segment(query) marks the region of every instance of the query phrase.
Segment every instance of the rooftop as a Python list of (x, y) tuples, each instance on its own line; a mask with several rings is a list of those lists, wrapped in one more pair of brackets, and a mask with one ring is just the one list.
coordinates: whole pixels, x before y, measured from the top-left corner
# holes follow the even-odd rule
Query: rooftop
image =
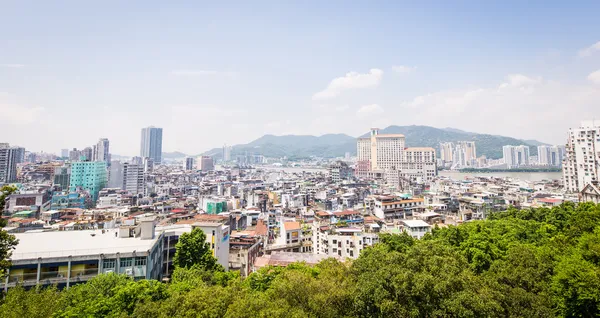
[(288, 231), (299, 230), (301, 227), (299, 222), (284, 222), (284, 226), (286, 231)]
[(422, 227), (431, 227), (429, 224), (422, 220), (402, 220), (401, 222), (406, 226), (411, 228)]
[(123, 253), (135, 251), (146, 251), (152, 248), (158, 237), (156, 235), (154, 239), (144, 240), (135, 237), (125, 238), (121, 238), (114, 236), (118, 229), (108, 229), (103, 235), (101, 230), (59, 231), (43, 232), (33, 231), (15, 234), (19, 242), (12, 255), (11, 260), (19, 260), (55, 257), (80, 256), (87, 255), (95, 255), (103, 253), (110, 254), (119, 252)]

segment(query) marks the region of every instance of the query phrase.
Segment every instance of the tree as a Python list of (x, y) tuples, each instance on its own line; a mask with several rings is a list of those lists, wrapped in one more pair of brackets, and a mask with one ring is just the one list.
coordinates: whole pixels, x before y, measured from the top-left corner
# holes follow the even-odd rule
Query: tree
[(217, 259), (213, 255), (209, 244), (206, 240), (206, 236), (200, 228), (194, 228), (191, 233), (182, 233), (176, 246), (176, 252), (173, 259), (173, 264), (177, 267), (190, 268), (195, 265), (202, 269), (213, 271), (222, 271), (223, 269), (221, 265), (217, 263)]
[[(12, 251), (18, 243), (16, 237), (1, 229), (6, 226), (6, 220), (0, 219), (0, 279), (2, 279), (6, 274), (7, 269), (10, 269), (11, 263), (9, 259), (12, 255)], [(6, 198), (11, 194), (18, 190), (16, 187), (7, 185), (0, 188), (0, 212), (3, 212)]]

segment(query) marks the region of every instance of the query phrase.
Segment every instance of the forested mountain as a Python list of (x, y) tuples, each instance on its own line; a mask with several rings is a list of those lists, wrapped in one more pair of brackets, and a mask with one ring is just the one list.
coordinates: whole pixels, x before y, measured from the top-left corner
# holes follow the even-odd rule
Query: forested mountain
[[(343, 157), (347, 151), (352, 155), (356, 155), (356, 138), (345, 134), (329, 134), (321, 136), (297, 135), (286, 135), (282, 136), (268, 135), (263, 136), (247, 144), (233, 146), (232, 155), (256, 154), (268, 157), (293, 157), (306, 158), (311, 156), (328, 157)], [(452, 128), (441, 129), (427, 126), (416, 126), (390, 126), (379, 131), (382, 133), (405, 134), (407, 146), (412, 147), (418, 146), (435, 148), (439, 152), (439, 142), (475, 141), (478, 156), (484, 155), (489, 158), (497, 159), (502, 157), (502, 146), (507, 145), (530, 145), (531, 156), (537, 154), (536, 146), (544, 143), (533, 140), (523, 140), (501, 136), (468, 132)], [(202, 154), (220, 158), (222, 154), (222, 148), (216, 148)], [(362, 136), (368, 136), (368, 133)]]
[(0, 302), (1, 317), (318, 317), (597, 317), (600, 313), (600, 205), (585, 203), (577, 206), (569, 202), (557, 207), (520, 210), (513, 209), (492, 214), (488, 220), (436, 228), (419, 241), (407, 235), (381, 234), (381, 243), (363, 250), (358, 259), (344, 261), (328, 259), (313, 267), (298, 263), (286, 267), (266, 267), (244, 279), (233, 273), (196, 267), (176, 269), (169, 283), (146, 280), (136, 281), (114, 274), (102, 275), (88, 282), (60, 291), (53, 288), (12, 288)]

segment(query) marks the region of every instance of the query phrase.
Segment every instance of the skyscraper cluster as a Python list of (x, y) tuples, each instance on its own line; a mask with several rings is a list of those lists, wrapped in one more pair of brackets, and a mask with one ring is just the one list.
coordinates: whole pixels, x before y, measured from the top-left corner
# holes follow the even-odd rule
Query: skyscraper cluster
[(518, 168), (524, 166), (530, 166), (530, 150), (529, 146), (523, 145), (516, 146), (508, 145), (504, 145), (503, 148), (503, 158), (504, 162), (508, 169)]
[(538, 153), (538, 164), (544, 166), (553, 166), (557, 167), (562, 165), (562, 162), (564, 158), (565, 150), (565, 146), (563, 145), (547, 146), (549, 145), (542, 145), (537, 147)]

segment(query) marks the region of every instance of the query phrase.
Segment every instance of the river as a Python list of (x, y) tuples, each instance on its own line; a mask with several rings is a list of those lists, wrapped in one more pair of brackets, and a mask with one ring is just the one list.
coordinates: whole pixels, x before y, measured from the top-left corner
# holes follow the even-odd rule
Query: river
[[(444, 170), (439, 172), (439, 175), (449, 177), (456, 180), (462, 180), (468, 177), (482, 176), (489, 177), (498, 177), (502, 178), (507, 177), (527, 181), (553, 180), (562, 178), (562, 172), (494, 172), (490, 173), (484, 172), (478, 172), (468, 173)], [(285, 167), (261, 166), (256, 168), (273, 171), (283, 171), (287, 173), (316, 172), (320, 172), (327, 173), (327, 168), (309, 167)]]
[(562, 177), (562, 172), (493, 172), (489, 173), (483, 172), (466, 173), (453, 171), (440, 171), (438, 175), (449, 177), (456, 180), (461, 180), (466, 178), (464, 177), (473, 177), (477, 176), (492, 177), (498, 177), (502, 178), (507, 177), (520, 180), (527, 181), (553, 180), (557, 179), (560, 180)]

